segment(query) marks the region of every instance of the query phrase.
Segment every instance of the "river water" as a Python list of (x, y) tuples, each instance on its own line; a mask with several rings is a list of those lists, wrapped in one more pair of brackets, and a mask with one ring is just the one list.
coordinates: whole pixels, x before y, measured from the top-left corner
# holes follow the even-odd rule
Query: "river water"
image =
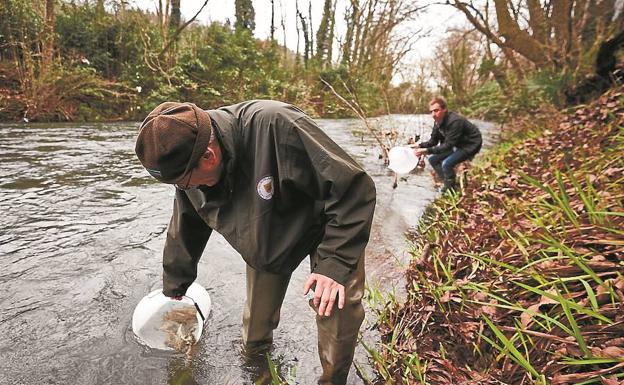
[[(161, 286), (161, 255), (172, 206), (173, 187), (153, 182), (133, 153), (137, 122), (97, 124), (0, 124), (0, 330), (0, 384), (183, 384), (187, 385), (269, 383), (265, 358), (244, 359), (241, 354), (240, 326), (245, 295), (244, 262), (222, 237), (214, 233), (199, 264), (197, 281), (210, 292), (213, 305), (203, 336), (190, 357), (148, 349), (137, 341), (131, 330), (131, 318), (134, 307), (145, 294)], [(397, 189), (392, 189), (392, 175), (383, 165), (375, 142), (363, 133), (360, 121), (319, 119), (320, 126), (366, 168), (375, 181), (378, 193), (376, 213), (367, 255), (367, 279), (369, 284), (387, 289), (401, 283), (401, 269), (408, 259), (404, 231), (416, 224), (425, 206), (438, 196), (428, 169), (401, 178)], [(272, 359), (284, 377), (297, 384), (314, 384), (319, 372), (314, 315), (301, 294), (309, 266), (305, 260), (294, 273), (282, 310), (282, 320), (276, 331)], [(392, 115), (375, 121), (379, 126), (396, 129), (400, 135), (428, 134), (431, 121), (427, 115)], [(367, 309), (363, 338), (374, 345), (374, 315)], [(355, 362), (370, 377), (371, 371), (365, 349), (358, 345)], [(477, 121), (485, 134), (486, 147), (496, 140), (497, 130), (493, 125)], [(348, 384), (363, 383), (353, 368)]]

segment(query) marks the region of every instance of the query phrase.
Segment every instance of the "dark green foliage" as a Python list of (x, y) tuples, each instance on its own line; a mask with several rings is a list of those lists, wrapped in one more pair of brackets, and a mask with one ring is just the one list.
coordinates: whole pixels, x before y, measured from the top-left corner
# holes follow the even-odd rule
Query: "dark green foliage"
[[(331, 59), (333, 19), (330, 14), (335, 5), (330, 1), (325, 2), (324, 26), (316, 34), (320, 56), (307, 61), (304, 68), (302, 58), (278, 45), (276, 41), (263, 41), (253, 37), (254, 13), (251, 1), (236, 1), (236, 27), (215, 22), (209, 25), (190, 24), (177, 36), (174, 44), (170, 44), (172, 26), (184, 24), (172, 14), (167, 21), (162, 21), (155, 15), (115, 1), (107, 2), (113, 8), (102, 8), (102, 2), (58, 1), (55, 10), (55, 21), (53, 61), (48, 74), (40, 69), (42, 41), (46, 38), (44, 27), (44, 3), (37, 0), (0, 0), (0, 90), (7, 97), (0, 97), (0, 120), (79, 120), (142, 119), (149, 110), (167, 100), (191, 101), (204, 108), (213, 108), (254, 98), (275, 99), (296, 104), (312, 115), (334, 117), (353, 116), (351, 112), (320, 81), (321, 76), (332, 84), (343, 96), (358, 103), (370, 117), (388, 112), (386, 98), (391, 104), (400, 97), (388, 92), (388, 80), (371, 78), (371, 72), (334, 64)], [(311, 59), (311, 45), (306, 57)], [(402, 112), (391, 107), (392, 112)]]
[[(97, 12), (96, 7), (79, 6), (75, 4), (68, 4), (62, 3), (57, 16), (55, 29), (58, 35), (63, 37), (57, 41), (57, 47), (61, 56), (73, 62), (81, 62), (94, 68), (105, 77), (117, 76), (119, 72), (119, 51), (116, 45), (120, 32), (120, 26), (109, 14)], [(91, 28), (84, 28), (87, 24)]]
[(279, 71), (277, 47), (267, 42), (259, 42), (251, 36), (250, 32), (245, 30), (231, 31), (229, 27), (216, 23), (206, 28), (195, 28), (186, 35), (185, 49), (181, 51), (177, 75), (177, 79), (186, 85), (180, 88), (180, 99), (195, 101), (198, 105), (211, 106), (233, 103), (250, 98), (272, 98), (279, 97), (280, 87), (288, 80), (284, 71)]
[(559, 106), (562, 102), (561, 91), (569, 81), (569, 77), (564, 74), (557, 75), (549, 71), (540, 71), (520, 80), (509, 77), (505, 82), (512, 91), (501, 89), (500, 83), (493, 80), (486, 81), (474, 89), (469, 96), (467, 103), (461, 104), (456, 101), (453, 94), (447, 95), (447, 100), (452, 108), (460, 110), (467, 115), (493, 121), (505, 122), (516, 116), (528, 114), (546, 105)]
[(385, 106), (383, 92), (380, 85), (368, 79), (364, 76), (358, 76), (354, 74), (350, 74), (348, 68), (342, 65), (339, 67), (316, 71), (311, 71), (312, 74), (317, 74), (318, 84), (316, 107), (316, 111), (320, 116), (334, 117), (355, 116), (353, 112), (346, 106), (339, 102), (320, 80), (321, 78), (333, 86), (336, 91), (348, 100), (355, 102), (368, 116), (374, 116), (388, 113)]
[(25, 7), (22, 0), (0, 0), (0, 60), (18, 58), (22, 57), (25, 47), (35, 52), (37, 49), (38, 36), (43, 27), (44, 20), (36, 11), (34, 7)]
[(418, 82), (404, 82), (395, 87), (390, 90), (388, 98), (389, 105), (393, 108), (391, 112), (395, 113), (414, 114), (429, 114), (429, 103), (433, 96), (433, 92), (423, 84)]

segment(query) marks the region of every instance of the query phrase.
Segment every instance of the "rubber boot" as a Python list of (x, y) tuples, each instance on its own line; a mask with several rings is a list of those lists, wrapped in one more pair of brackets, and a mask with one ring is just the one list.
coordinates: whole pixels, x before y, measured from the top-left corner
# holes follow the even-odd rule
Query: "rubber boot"
[(442, 193), (446, 193), (447, 191), (454, 192), (457, 190), (457, 186), (456, 179), (455, 177), (451, 178), (445, 178), (444, 181), (444, 185), (441, 191)]

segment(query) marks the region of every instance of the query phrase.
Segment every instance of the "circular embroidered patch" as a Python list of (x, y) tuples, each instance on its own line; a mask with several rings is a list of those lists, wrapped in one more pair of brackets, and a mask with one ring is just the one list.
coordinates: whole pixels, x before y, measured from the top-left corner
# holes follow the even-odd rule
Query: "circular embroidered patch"
[(274, 192), (273, 181), (273, 177), (271, 176), (267, 176), (263, 178), (257, 183), (257, 191), (260, 197), (266, 200), (270, 200), (272, 197)]

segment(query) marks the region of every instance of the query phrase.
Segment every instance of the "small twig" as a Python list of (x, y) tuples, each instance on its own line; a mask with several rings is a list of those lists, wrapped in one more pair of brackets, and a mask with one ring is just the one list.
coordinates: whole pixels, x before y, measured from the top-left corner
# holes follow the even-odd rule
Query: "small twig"
[[(327, 86), (338, 99), (346, 105), (362, 120), (369, 131), (373, 136), (378, 143), (382, 151), (382, 155), (384, 159), (384, 162), (386, 162), (388, 158), (388, 150), (373, 128), (370, 125), (366, 117), (364, 112), (357, 103), (357, 101), (355, 105), (347, 100), (336, 91), (332, 85), (319, 76), (320, 80)], [(350, 92), (348, 88), (347, 87), (347, 91)]]

